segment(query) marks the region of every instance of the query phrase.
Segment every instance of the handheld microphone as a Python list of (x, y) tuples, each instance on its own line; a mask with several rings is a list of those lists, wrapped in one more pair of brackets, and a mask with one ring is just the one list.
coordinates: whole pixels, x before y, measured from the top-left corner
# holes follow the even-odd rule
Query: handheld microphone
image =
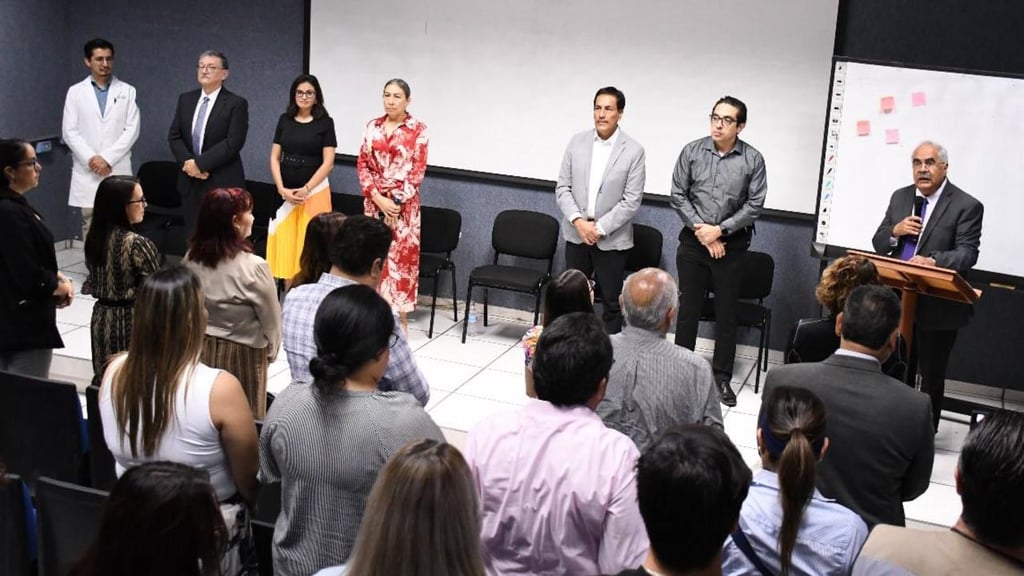
[(913, 216), (921, 217), (922, 209), (925, 202), (925, 198), (921, 196), (915, 196), (913, 207)]

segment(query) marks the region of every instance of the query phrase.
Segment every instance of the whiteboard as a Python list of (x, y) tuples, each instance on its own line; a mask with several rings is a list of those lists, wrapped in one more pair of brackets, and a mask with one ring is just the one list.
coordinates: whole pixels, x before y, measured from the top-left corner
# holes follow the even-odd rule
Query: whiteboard
[(749, 108), (748, 124), (741, 136), (765, 156), (769, 185), (766, 207), (813, 215), (815, 207), (821, 137), (824, 127), (838, 0), (732, 0), (724, 2), (697, 2), (690, 0), (639, 0), (633, 3), (609, 0), (394, 0), (390, 2), (357, 2), (350, 0), (311, 0), (310, 71), (319, 77), (339, 135), (338, 153), (357, 154), (366, 121), (382, 114), (381, 91), (387, 78), (402, 77), (412, 88), (410, 112), (427, 124), (430, 137), (429, 165), (551, 181), (556, 179), (565, 148), (573, 134), (593, 127), (592, 106), (595, 90), (611, 84), (625, 92), (626, 108), (620, 126), (646, 148), (648, 193), (668, 195), (673, 167), (684, 144), (709, 133), (708, 115), (716, 99), (728, 94), (743, 100)]
[(1024, 163), (1024, 79), (836, 60), (829, 109), (829, 128), (825, 141), (815, 238), (816, 244), (873, 251), (871, 238), (882, 220), (893, 190), (912, 184), (911, 152), (923, 141), (930, 140), (945, 146), (949, 154), (947, 179), (982, 202), (985, 208), (979, 260), (974, 269), (1024, 278), (1024, 234), (1021, 229), (1024, 212), (1024, 185), (1018, 175)]

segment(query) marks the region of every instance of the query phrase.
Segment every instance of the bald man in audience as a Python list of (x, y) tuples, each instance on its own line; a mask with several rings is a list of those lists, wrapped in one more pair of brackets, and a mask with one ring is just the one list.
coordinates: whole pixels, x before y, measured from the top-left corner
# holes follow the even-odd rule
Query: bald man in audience
[(611, 337), (615, 361), (610, 372), (605, 397), (596, 410), (607, 426), (616, 429), (630, 437), (642, 451), (663, 431), (677, 424), (705, 424), (722, 428), (723, 424), (719, 395), (709, 363), (691, 350), (678, 346), (665, 338), (677, 312), (678, 288), (671, 275), (657, 268), (647, 268), (631, 274), (626, 280), (620, 300), (626, 326), (622, 332)]

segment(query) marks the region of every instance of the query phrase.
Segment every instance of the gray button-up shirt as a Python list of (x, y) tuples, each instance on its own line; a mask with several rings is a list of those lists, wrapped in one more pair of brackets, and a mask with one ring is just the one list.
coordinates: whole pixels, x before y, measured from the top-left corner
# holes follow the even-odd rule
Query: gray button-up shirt
[(751, 225), (759, 215), (767, 192), (766, 172), (763, 156), (754, 148), (738, 138), (733, 150), (723, 156), (716, 151), (712, 140), (710, 136), (693, 141), (686, 145), (681, 152), (674, 170), (671, 191), (671, 204), (678, 212), (685, 227), (694, 228), (694, 224), (703, 223), (722, 226), (732, 233)]

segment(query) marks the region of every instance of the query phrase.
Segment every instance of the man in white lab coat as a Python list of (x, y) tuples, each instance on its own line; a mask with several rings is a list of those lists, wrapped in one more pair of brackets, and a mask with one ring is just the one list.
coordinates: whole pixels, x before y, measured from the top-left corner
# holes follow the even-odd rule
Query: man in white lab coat
[(136, 91), (134, 87), (113, 76), (114, 46), (108, 41), (97, 37), (84, 45), (84, 64), (90, 71), (90, 76), (70, 87), (67, 92), (63, 114), (62, 133), (63, 139), (73, 153), (73, 164), (68, 205), (82, 209), (82, 241), (86, 236), (90, 225), (95, 194), (101, 180), (110, 175), (129, 175), (133, 173), (131, 161), (131, 148), (138, 138), (140, 127), (140, 114), (136, 102)]

